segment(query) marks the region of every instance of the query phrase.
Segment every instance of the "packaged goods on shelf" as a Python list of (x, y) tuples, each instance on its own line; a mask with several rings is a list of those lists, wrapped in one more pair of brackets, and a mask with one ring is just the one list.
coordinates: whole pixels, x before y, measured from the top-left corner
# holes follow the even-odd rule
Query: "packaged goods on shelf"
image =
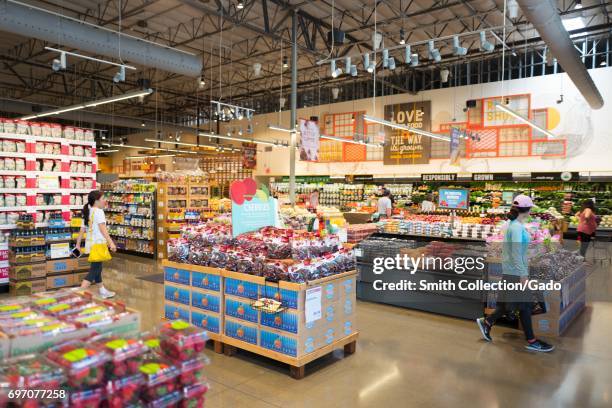
[(352, 243), (356, 243), (361, 241), (366, 238), (373, 233), (377, 232), (378, 228), (376, 224), (371, 223), (367, 224), (352, 224), (347, 227), (347, 242)]

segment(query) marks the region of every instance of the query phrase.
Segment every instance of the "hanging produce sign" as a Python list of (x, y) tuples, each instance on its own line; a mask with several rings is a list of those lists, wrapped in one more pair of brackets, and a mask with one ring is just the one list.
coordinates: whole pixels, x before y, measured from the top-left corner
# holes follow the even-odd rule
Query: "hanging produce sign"
[(472, 173), (472, 181), (513, 181), (513, 173)]
[[(423, 164), (428, 163), (431, 155), (431, 138), (405, 130), (395, 129), (387, 126), (385, 128), (384, 165), (411, 164)], [(426, 131), (431, 131), (431, 101), (421, 101), (420, 102), (404, 103), (385, 106), (385, 119), (403, 125)]]
[(318, 161), (320, 145), (320, 132), (318, 122), (310, 120), (301, 119), (299, 120), (300, 136), (300, 143), (299, 150), (300, 160), (307, 161)]
[(534, 181), (579, 181), (579, 172), (539, 172), (537, 173), (531, 173), (531, 180)]
[(263, 227), (275, 225), (276, 215), (276, 202), (269, 194), (267, 187), (263, 185), (258, 186), (255, 180), (251, 178), (247, 178), (243, 180), (237, 180), (232, 183), (230, 187), (230, 196), (232, 203), (232, 234), (234, 237), (245, 232), (255, 231)]
[(255, 169), (257, 162), (257, 145), (254, 143), (242, 143), (242, 151), (243, 149), (242, 158), (242, 165), (244, 169)]
[[(295, 176), (295, 182), (298, 183), (329, 183), (330, 181), (330, 176)], [(283, 176), (281, 180), (281, 181), (286, 183), (289, 182), (290, 177), (288, 176)]]
[(421, 180), (425, 182), (441, 182), (456, 181), (457, 179), (457, 174), (455, 173), (440, 173), (436, 174), (422, 174), (421, 176)]
[(465, 132), (455, 126), (450, 129), (450, 165), (459, 165), (460, 149), (460, 140), (464, 133)]
[(348, 183), (356, 183), (373, 182), (374, 178), (373, 175), (346, 175), (345, 178), (345, 182)]
[(438, 190), (439, 196), (439, 207), (443, 208), (452, 209), (467, 209), (469, 205), (469, 189), (457, 189), (441, 188)]

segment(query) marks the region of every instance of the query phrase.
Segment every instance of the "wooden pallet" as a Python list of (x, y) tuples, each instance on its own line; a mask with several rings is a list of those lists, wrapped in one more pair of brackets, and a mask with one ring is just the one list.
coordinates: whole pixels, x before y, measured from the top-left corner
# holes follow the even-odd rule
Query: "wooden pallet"
[(209, 339), (213, 344), (214, 353), (221, 354), (224, 352), (224, 347), (223, 343), (221, 339), (221, 335), (207, 331), (207, 336), (208, 334)]
[(356, 343), (359, 333), (356, 332), (346, 337), (303, 356), (295, 358), (287, 355), (270, 350), (223, 335), (221, 337), (225, 356), (233, 356), (239, 348), (289, 365), (291, 376), (296, 379), (302, 379), (305, 375), (305, 368), (306, 364), (330, 353), (339, 348), (343, 348), (346, 356), (352, 354), (356, 351)]

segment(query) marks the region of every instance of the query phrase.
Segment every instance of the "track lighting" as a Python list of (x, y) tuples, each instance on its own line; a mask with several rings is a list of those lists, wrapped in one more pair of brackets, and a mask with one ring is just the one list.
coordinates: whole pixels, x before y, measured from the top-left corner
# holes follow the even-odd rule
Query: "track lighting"
[(257, 62), (253, 64), (253, 68), (254, 74), (256, 77), (260, 76), (261, 72), (262, 64)]
[(242, 120), (244, 117), (243, 113), (241, 109), (236, 109), (235, 114), (236, 119), (238, 120)]
[(434, 40), (429, 40), (428, 43), (429, 58), (435, 61), (436, 62), (440, 62), (441, 60), (441, 55), (439, 51), (435, 46)]
[(286, 102), (286, 98), (282, 96), (279, 99), (279, 103), (280, 109), (283, 109), (285, 106)]
[(482, 50), (488, 53), (493, 52), (495, 46), (490, 42), (486, 39), (486, 35), (485, 31), (481, 31), (480, 34), (480, 44), (481, 50)]
[(141, 121), (141, 127), (146, 127), (146, 125), (144, 121)]
[(394, 70), (396, 68), (395, 59), (392, 57), (390, 57), (389, 60), (388, 68), (391, 70)]
[(405, 44), (405, 31), (402, 27), (399, 32), (400, 36), (400, 39), (399, 44)]
[(383, 37), (382, 33), (378, 32), (374, 32), (372, 35), (372, 39), (374, 51), (380, 48), (382, 44)]
[(383, 54), (383, 68), (388, 68), (389, 62), (389, 50), (387, 49), (383, 49), (382, 56)]
[(126, 67), (122, 66), (118, 69), (120, 70), (114, 75), (113, 80), (115, 83), (124, 82), (125, 80), (125, 68)]
[(67, 66), (66, 57), (66, 53), (62, 52), (60, 54), (60, 58), (58, 59), (54, 59), (52, 63), (52, 70), (56, 72), (61, 70), (65, 70)]
[(574, 9), (582, 9), (583, 5), (582, 7), (582, 1), (580, 0), (575, 0), (575, 4)]
[(453, 40), (453, 52), (455, 56), (465, 56), (468, 52), (467, 48), (461, 46), (460, 44), (459, 37), (454, 35)]
[(332, 96), (334, 100), (338, 99), (340, 89), (336, 87), (335, 87), (331, 89), (332, 93)]
[(409, 64), (411, 59), (411, 46), (409, 45), (407, 45), (404, 50), (404, 59), (406, 64)]
[(509, 18), (513, 20), (517, 18), (518, 16), (519, 6), (517, 0), (508, 0), (507, 3), (507, 13)]
[(203, 76), (199, 76), (198, 79), (198, 87), (199, 89), (203, 89), (205, 85), (205, 80)]
[(440, 72), (440, 76), (442, 84), (443, 83), (447, 83), (449, 78), (450, 72), (447, 68), (443, 68)]
[(363, 55), (363, 64), (365, 69), (370, 73), (374, 72), (374, 67), (375, 69), (374, 63), (371, 63), (370, 61), (370, 57), (369, 53)]
[(287, 57), (283, 57), (283, 68), (288, 68), (289, 64), (288, 66), (288, 59)]
[(410, 60), (410, 65), (413, 67), (417, 67), (419, 64), (419, 55), (415, 53), (416, 54), (412, 54)]
[(331, 76), (334, 78), (336, 78), (340, 75), (342, 74), (342, 69), (336, 67), (336, 62), (335, 60), (331, 60), (330, 65)]
[(244, 9), (244, 2), (242, 1), (238, 1), (238, 2), (236, 6), (237, 9), (240, 10)]
[(351, 76), (356, 77), (358, 74), (357, 67), (356, 65), (352, 65), (350, 69), (350, 72)]
[(351, 57), (345, 57), (345, 72), (348, 74), (353, 72), (351, 72), (352, 66), (351, 61)]

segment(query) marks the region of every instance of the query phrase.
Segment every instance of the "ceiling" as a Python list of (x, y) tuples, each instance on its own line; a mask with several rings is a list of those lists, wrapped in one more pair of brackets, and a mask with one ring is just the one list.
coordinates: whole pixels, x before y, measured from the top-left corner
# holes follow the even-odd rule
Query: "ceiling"
[[(361, 68), (357, 77), (345, 76), (334, 79), (329, 75), (329, 64), (317, 64), (318, 60), (352, 55), (355, 64), (359, 55), (371, 50), (373, 30), (383, 33), (385, 48), (400, 44), (400, 33), (403, 28), (408, 43), (472, 32), (476, 34), (462, 37), (462, 45), (469, 50), (467, 56), (459, 58), (452, 56), (452, 39), (436, 43), (443, 57), (441, 64), (487, 58), (479, 48), (478, 31), (506, 25), (506, 42), (508, 49), (519, 53), (544, 46), (537, 33), (521, 13), (513, 20), (503, 18), (504, 0), (377, 0), (317, 0), (311, 1), (247, 0), (239, 10), (237, 0), (121, 0), (106, 1), (85, 0), (22, 0), (27, 4), (191, 53), (202, 59), (206, 84), (199, 88), (197, 79), (140, 65), (136, 71), (128, 71), (126, 81), (118, 84), (112, 82), (116, 67), (69, 56), (66, 71), (54, 72), (50, 66), (57, 53), (46, 51), (45, 46), (70, 49), (54, 42), (23, 37), (0, 31), (0, 98), (56, 106), (63, 106), (131, 91), (140, 86), (139, 80), (147, 79), (156, 92), (142, 103), (132, 100), (100, 107), (96, 112), (114, 115), (178, 123), (208, 109), (210, 99), (249, 105), (260, 111), (270, 110), (260, 102), (288, 95), (290, 68), (283, 68), (283, 59), (290, 57), (292, 15), (296, 9), (298, 53), (298, 88), (335, 86), (350, 81), (372, 81), (372, 75)], [(575, 31), (578, 36), (609, 36), (612, 0), (582, 0), (582, 9), (576, 10), (574, 1), (557, 1), (559, 12), (565, 19), (581, 17), (585, 27)], [(416, 69), (400, 63), (399, 72), (426, 70), (433, 62), (427, 60), (426, 43), (412, 48), (421, 55), (423, 62)], [(345, 42), (331, 47), (326, 38), (332, 26), (346, 34)], [(499, 38), (487, 34), (496, 47), (494, 53), (502, 52), (500, 40), (505, 31), (500, 28), (493, 30)], [(252, 65), (257, 62), (262, 64), (261, 76), (255, 77)], [(379, 71), (375, 80), (384, 82), (388, 72)], [(117, 61), (113, 58), (98, 56), (103, 59)]]

